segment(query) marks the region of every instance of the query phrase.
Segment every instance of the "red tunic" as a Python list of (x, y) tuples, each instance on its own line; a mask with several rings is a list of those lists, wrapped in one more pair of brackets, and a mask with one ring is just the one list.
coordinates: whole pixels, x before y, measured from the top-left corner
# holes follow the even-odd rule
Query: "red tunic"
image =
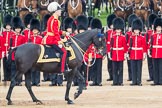
[[(112, 61), (123, 61), (124, 59), (124, 55), (127, 51), (127, 47), (126, 40), (125, 36), (121, 34), (122, 35), (118, 36), (115, 34), (114, 36), (113, 34), (112, 40), (113, 38), (113, 42), (112, 49), (113, 47), (112, 52)], [(108, 48), (108, 53), (110, 53), (110, 48)]]
[(23, 42), (28, 43), (30, 36), (33, 34), (31, 30), (30, 32), (30, 29), (27, 28), (23, 31), (25, 38), (24, 37), (25, 41)]
[(107, 31), (107, 37), (106, 41), (107, 51), (111, 49), (109, 49), (110, 47), (110, 43), (111, 39), (114, 34), (114, 31), (111, 29)]
[(155, 34), (157, 33), (153, 34), (153, 40), (152, 53), (152, 58), (162, 58), (162, 34)]
[(9, 49), (10, 47), (10, 37), (15, 33), (12, 31), (5, 31), (3, 32), (2, 33), (2, 52), (4, 52), (4, 56), (6, 57)]
[(30, 39), (32, 43), (37, 44), (41, 44), (42, 42), (42, 36), (39, 35), (35, 36), (32, 35)]
[(2, 57), (2, 36), (0, 36), (0, 60)]
[(61, 41), (61, 37), (60, 36), (62, 33), (63, 32), (59, 30), (60, 26), (60, 22), (57, 17), (53, 15), (53, 16), (50, 17), (47, 23), (47, 34), (44, 38), (43, 40), (43, 44), (51, 45), (55, 44), (58, 45), (58, 41)]
[[(12, 49), (16, 47), (25, 43), (24, 39), (25, 41), (25, 37), (21, 34), (18, 35), (14, 34), (13, 34), (11, 38), (12, 42), (12, 45), (10, 46)], [(15, 60), (14, 55), (14, 53), (12, 53), (12, 60)]]
[(147, 45), (147, 49), (149, 49), (150, 41), (151, 37), (154, 33), (153, 30), (148, 30), (146, 34), (145, 35)]
[(130, 39), (129, 39), (129, 47), (130, 45), (130, 40), (131, 38), (132, 40), (132, 46), (131, 44), (132, 47), (130, 51), (130, 60), (142, 60), (143, 58), (143, 53), (146, 53), (147, 49), (145, 37), (141, 35), (138, 36), (132, 35)]

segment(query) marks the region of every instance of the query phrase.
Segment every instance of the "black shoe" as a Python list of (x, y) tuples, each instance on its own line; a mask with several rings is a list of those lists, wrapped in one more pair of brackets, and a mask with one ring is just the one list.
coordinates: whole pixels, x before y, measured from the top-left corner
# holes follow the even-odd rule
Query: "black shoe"
[(15, 85), (19, 86), (23, 86), (22, 85), (21, 83), (19, 83)]
[(134, 83), (130, 84), (130, 86), (136, 86), (138, 84), (132, 84)]
[(100, 82), (99, 84), (95, 84), (98, 86), (102, 86), (102, 84)]
[(63, 86), (63, 84), (58, 84), (58, 86)]
[(49, 86), (57, 86), (57, 84), (49, 84)]
[(118, 84), (111, 84), (111, 86), (118, 86)]
[(35, 86), (37, 85), (33, 83), (32, 85), (31, 83), (31, 86)]
[(124, 86), (124, 84), (122, 83), (117, 84), (120, 86)]
[(98, 84), (95, 83), (91, 83), (93, 84), (89, 84), (89, 86), (96, 86)]
[(142, 86), (141, 82), (140, 84), (136, 84), (139, 86)]
[(108, 79), (107, 80), (107, 81), (111, 81), (114, 80), (110, 78)]
[(42, 82), (46, 82), (46, 80), (42, 80)]
[(132, 79), (128, 79), (127, 81), (132, 81)]
[(38, 87), (41, 85), (39, 84), (34, 85)]
[(148, 82), (153, 81), (152, 79), (149, 79), (147, 80)]
[(153, 86), (159, 85), (160, 84), (154, 83), (150, 85)]

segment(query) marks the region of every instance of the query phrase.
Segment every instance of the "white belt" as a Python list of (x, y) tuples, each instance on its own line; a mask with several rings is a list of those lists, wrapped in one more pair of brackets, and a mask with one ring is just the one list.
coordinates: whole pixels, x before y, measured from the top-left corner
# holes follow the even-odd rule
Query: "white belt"
[(120, 48), (113, 48), (113, 50), (123, 50), (125, 48), (122, 47)]
[(153, 45), (153, 48), (162, 48), (162, 46), (157, 45)]
[(141, 47), (132, 47), (132, 50), (143, 50), (143, 48)]

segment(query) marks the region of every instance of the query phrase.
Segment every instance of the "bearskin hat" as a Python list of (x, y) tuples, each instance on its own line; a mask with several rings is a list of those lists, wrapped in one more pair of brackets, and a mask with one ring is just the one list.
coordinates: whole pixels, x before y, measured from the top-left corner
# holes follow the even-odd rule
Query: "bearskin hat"
[(121, 29), (123, 31), (125, 27), (125, 23), (123, 19), (118, 17), (113, 20), (113, 25), (114, 29)]
[(129, 14), (128, 21), (128, 27), (131, 27), (133, 20), (136, 20), (134, 19), (138, 18), (135, 14), (131, 14), (130, 16)]
[(156, 30), (157, 26), (161, 26), (162, 28), (162, 18), (156, 18), (154, 21), (154, 30)]
[(3, 23), (4, 27), (5, 29), (7, 25), (8, 25), (12, 26), (11, 22), (12, 18), (12, 16), (8, 14), (4, 17), (3, 21), (4, 25)]
[(30, 20), (34, 18), (34, 16), (33, 15), (29, 13), (30, 14), (25, 15), (24, 20), (24, 24), (26, 28), (30, 23)]
[(133, 20), (132, 24), (131, 27), (132, 25), (132, 30), (140, 30), (142, 33), (143, 28), (143, 24), (142, 20), (138, 18), (138, 19)]
[(21, 28), (22, 31), (24, 27), (24, 26), (22, 21), (20, 17), (16, 16), (17, 17), (13, 17), (12, 22), (12, 26), (14, 31), (16, 28)]
[(76, 22), (77, 30), (87, 30), (88, 28), (88, 18), (86, 16), (82, 15), (81, 15), (76, 18)]
[(93, 19), (92, 15), (91, 17), (90, 15), (88, 18), (88, 27), (92, 26), (91, 25), (91, 22)]
[(152, 13), (152, 14), (149, 15), (148, 19), (149, 27), (152, 27), (153, 24), (155, 19), (158, 18), (158, 15)]
[(96, 29), (94, 28), (102, 29), (102, 22), (99, 20), (101, 19), (95, 18), (91, 21), (91, 29)]
[(39, 20), (34, 18), (34, 20), (33, 18), (30, 22), (30, 30), (37, 29), (39, 32), (40, 30), (40, 21)]
[(52, 16), (50, 14), (46, 14), (43, 18), (42, 23), (42, 27), (43, 31), (46, 30), (47, 26), (47, 23), (48, 19)]
[(112, 14), (108, 16), (107, 19), (107, 25), (110, 29), (110, 27), (113, 23), (113, 21), (116, 17), (116, 15), (114, 14)]
[(66, 17), (63, 21), (63, 26), (64, 30), (68, 29), (69, 28), (73, 28), (73, 24), (72, 26), (73, 22), (73, 19), (69, 17)]

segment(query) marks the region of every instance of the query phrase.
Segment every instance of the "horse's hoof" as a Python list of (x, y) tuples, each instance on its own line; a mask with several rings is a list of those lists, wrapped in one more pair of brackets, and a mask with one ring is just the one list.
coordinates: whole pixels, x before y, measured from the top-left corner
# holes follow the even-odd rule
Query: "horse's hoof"
[(67, 104), (73, 104), (75, 103), (71, 100), (69, 100), (68, 99)]
[(78, 98), (79, 96), (79, 94), (77, 93), (74, 94), (74, 99)]
[(37, 100), (33, 102), (36, 102), (37, 106), (38, 105), (44, 104), (39, 100)]
[(13, 105), (12, 101), (8, 101), (8, 105)]

